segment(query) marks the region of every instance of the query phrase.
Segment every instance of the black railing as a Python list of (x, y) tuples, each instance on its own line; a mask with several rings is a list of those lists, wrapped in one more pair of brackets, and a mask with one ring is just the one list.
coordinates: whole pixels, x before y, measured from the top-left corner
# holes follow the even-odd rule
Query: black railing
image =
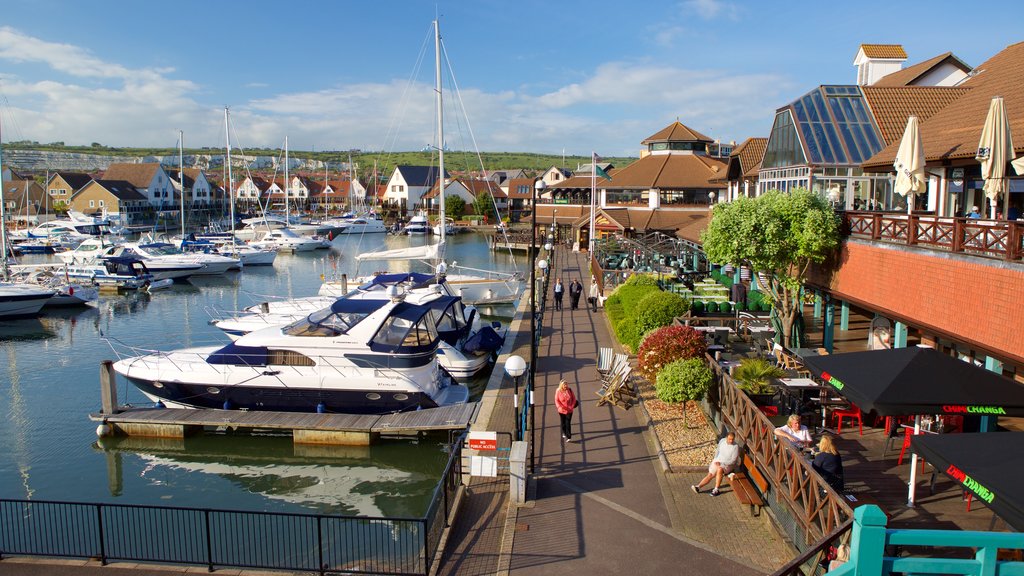
[(393, 518), (240, 511), (157, 506), (0, 499), (0, 558), (6, 555), (93, 558), (104, 564), (110, 561), (146, 562), (205, 566), (210, 570), (226, 567), (360, 574), (425, 575), (429, 573), (461, 483), (461, 448), (464, 437), (452, 445), (452, 453), (423, 518)]

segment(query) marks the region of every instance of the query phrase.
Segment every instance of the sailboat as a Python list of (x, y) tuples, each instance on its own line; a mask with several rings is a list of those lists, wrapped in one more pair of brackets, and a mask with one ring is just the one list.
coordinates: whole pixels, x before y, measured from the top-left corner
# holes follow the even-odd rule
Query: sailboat
[[(459, 295), (466, 304), (506, 303), (515, 301), (523, 289), (523, 280), (520, 275), (461, 268), (462, 273), (451, 273), (443, 259), (448, 226), (439, 226), (437, 236), (439, 241), (418, 246), (363, 253), (356, 255), (356, 261), (383, 260), (423, 260), (433, 262), (436, 268), (445, 270), (446, 280), (454, 294)], [(444, 144), (443, 97), (441, 75), (441, 49), (439, 25), (435, 19), (434, 23), (435, 41), (435, 100), (437, 124), (439, 207), (442, 221), (445, 213), (445, 191), (447, 182), (445, 169)], [(321, 295), (342, 295), (342, 283), (329, 281), (324, 283), (319, 291)], [(430, 230), (424, 219), (424, 233)], [(452, 269), (457, 268), (453, 262)]]

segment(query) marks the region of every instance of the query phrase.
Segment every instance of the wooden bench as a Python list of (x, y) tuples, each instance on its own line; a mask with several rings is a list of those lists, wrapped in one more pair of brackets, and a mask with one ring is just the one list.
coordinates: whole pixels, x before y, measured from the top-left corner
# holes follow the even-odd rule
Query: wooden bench
[(600, 347), (597, 364), (597, 371), (603, 374), (609, 371), (611, 368), (613, 357), (613, 349), (610, 347)]
[(765, 477), (761, 473), (748, 453), (744, 453), (743, 462), (743, 471), (736, 472), (730, 481), (733, 492), (741, 503), (749, 505), (752, 516), (759, 516), (761, 508), (764, 504), (762, 496), (767, 490), (769, 485)]

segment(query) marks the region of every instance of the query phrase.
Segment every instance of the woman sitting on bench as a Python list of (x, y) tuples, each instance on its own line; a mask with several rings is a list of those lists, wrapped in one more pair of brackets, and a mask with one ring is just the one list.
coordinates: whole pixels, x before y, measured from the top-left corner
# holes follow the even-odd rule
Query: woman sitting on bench
[(720, 486), (723, 476), (732, 474), (740, 458), (740, 447), (735, 442), (735, 432), (729, 431), (724, 438), (720, 440), (715, 456), (709, 466), (707, 475), (696, 485), (692, 485), (691, 489), (696, 493), (700, 493), (702, 487), (710, 482), (713, 477), (716, 483), (710, 495), (717, 496), (720, 492)]

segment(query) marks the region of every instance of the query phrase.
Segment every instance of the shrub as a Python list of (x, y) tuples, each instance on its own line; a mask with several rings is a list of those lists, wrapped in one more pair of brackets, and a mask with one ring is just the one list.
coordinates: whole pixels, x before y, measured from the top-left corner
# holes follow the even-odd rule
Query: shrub
[(639, 347), (639, 343), (641, 334), (632, 318), (627, 316), (620, 320), (614, 325), (616, 336), (620, 343), (630, 352), (635, 352)]
[(636, 325), (639, 333), (645, 333), (655, 329), (670, 325), (675, 318), (685, 314), (689, 308), (687, 300), (677, 294), (659, 291), (649, 294), (637, 303)]
[(772, 307), (771, 303), (769, 301), (765, 300), (761, 302), (760, 306), (760, 310), (766, 312), (771, 311)]
[(742, 302), (736, 302), (735, 305), (735, 309), (737, 312), (741, 312), (746, 310), (747, 309), (747, 305)]
[(709, 301), (706, 305), (706, 311), (710, 313), (717, 313), (718, 309), (718, 303), (715, 301)]
[(627, 316), (636, 317), (638, 310), (637, 303), (650, 293), (659, 293), (660, 289), (656, 286), (634, 285), (623, 285), (616, 289), (615, 294), (619, 296), (621, 300), (623, 308)]
[(733, 376), (740, 388), (749, 394), (765, 394), (772, 391), (771, 380), (785, 376), (785, 371), (763, 358), (744, 358), (739, 365), (733, 371)]
[(668, 364), (679, 359), (700, 358), (706, 354), (706, 345), (704, 335), (698, 331), (688, 326), (666, 326), (653, 331), (643, 339), (642, 343), (638, 350), (638, 372), (649, 381), (655, 381), (662, 368)]
[(718, 307), (720, 313), (730, 313), (732, 308), (731, 304), (727, 301), (723, 302), (721, 302)]
[(697, 300), (699, 301), (693, 301), (690, 306), (691, 306), (691, 310), (697, 313), (702, 313), (705, 309), (705, 302)]
[(632, 274), (623, 285), (630, 286), (651, 286), (658, 287), (658, 282), (655, 276), (647, 274)]
[(683, 402), (684, 423), (686, 411), (686, 403), (691, 400), (700, 400), (705, 396), (713, 380), (713, 373), (702, 358), (692, 358), (672, 362), (665, 366), (658, 375), (655, 387), (658, 398), (664, 402)]

